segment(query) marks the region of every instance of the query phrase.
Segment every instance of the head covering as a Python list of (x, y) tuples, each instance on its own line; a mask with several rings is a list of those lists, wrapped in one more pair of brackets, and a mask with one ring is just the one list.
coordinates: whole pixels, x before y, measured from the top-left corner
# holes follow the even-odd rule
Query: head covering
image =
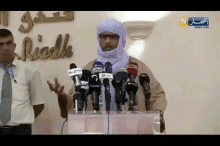
[[(112, 65), (112, 73), (115, 75), (119, 69), (120, 68), (125, 68), (129, 60), (129, 58), (124, 49), (125, 45), (126, 36), (126, 32), (125, 28), (123, 24), (114, 19), (107, 19), (103, 21), (102, 21), (97, 28), (97, 38), (98, 44), (97, 42), (98, 52), (98, 57), (97, 61), (99, 61), (103, 63), (104, 66), (106, 62), (110, 62)], [(99, 41), (99, 35), (105, 32), (110, 32), (116, 34), (120, 36), (118, 46), (114, 50), (105, 52), (101, 49)], [(115, 102), (115, 92), (111, 82), (110, 83), (111, 102), (110, 105), (110, 111), (115, 111), (117, 108), (117, 106)], [(101, 91), (102, 89), (103, 105), (104, 109), (106, 108), (105, 97), (105, 89), (103, 85)]]
[[(101, 61), (104, 65), (106, 62), (110, 62), (113, 66), (112, 65), (113, 74), (116, 74), (119, 68), (123, 68), (126, 66), (129, 59), (129, 58), (124, 49), (126, 40), (126, 30), (123, 24), (114, 19), (107, 19), (103, 21), (102, 21), (97, 28), (97, 37), (98, 57), (97, 61)], [(105, 32), (110, 32), (116, 34), (117, 34), (120, 36), (118, 46), (114, 50), (110, 51), (105, 51), (107, 52), (102, 51), (99, 41), (99, 35)]]

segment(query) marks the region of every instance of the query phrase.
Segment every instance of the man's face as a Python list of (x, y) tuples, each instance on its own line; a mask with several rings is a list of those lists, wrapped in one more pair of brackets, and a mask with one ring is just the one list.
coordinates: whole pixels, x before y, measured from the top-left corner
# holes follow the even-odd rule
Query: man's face
[(0, 59), (1, 61), (6, 60), (10, 60), (14, 58), (14, 53), (16, 45), (13, 41), (13, 39), (11, 35), (10, 36), (4, 37), (0, 37)]
[(117, 48), (119, 40), (119, 35), (109, 32), (103, 32), (105, 33), (101, 33), (99, 36), (99, 42), (102, 49), (102, 51), (106, 52), (107, 51), (111, 51), (115, 49), (116, 48)]

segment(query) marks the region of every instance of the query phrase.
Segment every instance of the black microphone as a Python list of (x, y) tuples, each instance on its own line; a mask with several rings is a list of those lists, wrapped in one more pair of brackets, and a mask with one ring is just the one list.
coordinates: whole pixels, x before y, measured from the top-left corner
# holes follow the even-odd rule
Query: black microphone
[(117, 105), (117, 111), (121, 111), (120, 103), (122, 102), (121, 95), (121, 86), (122, 82), (121, 77), (116, 74), (116, 75), (113, 76), (112, 84), (115, 89), (115, 102)]
[(80, 79), (82, 75), (82, 70), (81, 68), (77, 68), (77, 66), (73, 63), (71, 64), (70, 65), (70, 70), (68, 70), (68, 73), (71, 78), (72, 79), (74, 80), (75, 90), (75, 92), (73, 96), (73, 103), (75, 100), (75, 110), (77, 114), (78, 110), (77, 102), (79, 99), (81, 95), (80, 91), (81, 89), (81, 84)]
[(150, 100), (151, 94), (150, 89), (150, 85), (149, 87), (150, 80), (149, 76), (145, 73), (143, 75), (142, 73), (139, 77), (139, 81), (141, 85), (141, 87), (142, 85), (144, 90), (145, 96), (145, 102), (146, 110), (149, 111), (150, 109), (150, 103), (151, 105)]
[(89, 84), (89, 92), (92, 96), (93, 104), (93, 109), (95, 114), (97, 110), (98, 112), (99, 110), (99, 96), (101, 92), (101, 82), (99, 78), (99, 74), (103, 72), (104, 68), (103, 70), (104, 67), (102, 63), (98, 61), (96, 61), (93, 66), (92, 72)]
[(81, 84), (80, 79), (82, 75), (82, 69), (81, 68), (77, 68), (77, 66), (73, 63), (71, 63), (70, 66), (70, 70), (68, 70), (69, 75), (74, 81), (75, 87), (75, 91), (77, 91), (75, 92), (80, 91), (81, 87)]
[(138, 65), (138, 64), (134, 62), (130, 62), (132, 63), (129, 63), (129, 65), (127, 69), (128, 73), (128, 76), (130, 80), (127, 82), (126, 86), (126, 90), (129, 95), (129, 110), (133, 110), (133, 106), (137, 105), (135, 97), (136, 93), (138, 89), (138, 84), (135, 82), (134, 81), (135, 77), (136, 78), (138, 70), (137, 71)]
[(125, 103), (126, 101), (127, 103), (126, 94), (126, 84), (128, 77), (128, 73), (126, 68), (120, 68), (116, 74), (118, 76), (121, 78), (121, 96), (122, 110), (125, 111), (125, 105), (124, 107)]
[(104, 73), (100, 73), (99, 76), (102, 84), (104, 85), (105, 89), (105, 95), (106, 107), (106, 111), (108, 111), (109, 113), (110, 109), (111, 96), (110, 91), (110, 82), (111, 82), (113, 78), (112, 71), (112, 66), (110, 62), (108, 62), (105, 64), (105, 68), (106, 72)]
[(89, 79), (91, 75), (91, 72), (88, 70), (82, 70), (81, 85), (81, 89), (80, 91), (81, 95), (78, 101), (78, 110), (81, 111), (85, 111), (85, 109), (87, 105), (86, 102), (87, 104), (87, 99), (89, 88)]

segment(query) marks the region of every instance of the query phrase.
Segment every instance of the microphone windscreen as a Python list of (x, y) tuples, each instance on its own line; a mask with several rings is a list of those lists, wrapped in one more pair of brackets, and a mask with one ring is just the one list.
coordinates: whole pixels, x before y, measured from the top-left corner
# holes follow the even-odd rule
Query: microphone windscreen
[(105, 66), (106, 72), (107, 73), (112, 73), (112, 64), (110, 62), (106, 62)]
[(128, 76), (128, 73), (126, 68), (120, 68), (116, 74), (116, 75), (120, 77), (124, 80), (127, 80)]
[(73, 69), (78, 67), (73, 63), (70, 64), (70, 69)]
[(143, 81), (147, 81), (148, 85), (150, 83), (150, 79), (148, 75), (149, 74), (143, 73), (145, 74), (141, 74), (139, 77), (139, 81), (142, 86), (143, 86)]
[(93, 68), (104, 68), (104, 64), (103, 66), (102, 62), (98, 61), (95, 61), (93, 65)]
[(95, 61), (93, 65), (92, 74), (100, 73), (104, 71), (104, 65), (101, 63), (103, 62)]
[(82, 71), (82, 75), (81, 80), (84, 81), (89, 81), (89, 80), (91, 76), (91, 71), (90, 71), (86, 69), (85, 69), (83, 70)]
[(138, 64), (135, 62), (130, 62), (127, 69), (128, 73), (129, 74), (133, 74), (134, 76), (135, 79), (138, 73)]

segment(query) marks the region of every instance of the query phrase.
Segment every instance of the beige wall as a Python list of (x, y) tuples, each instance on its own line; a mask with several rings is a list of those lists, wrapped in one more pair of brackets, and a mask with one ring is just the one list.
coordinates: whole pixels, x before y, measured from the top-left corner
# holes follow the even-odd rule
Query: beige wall
[[(220, 41), (216, 41), (220, 36), (220, 32), (218, 27), (220, 23), (220, 12), (174, 12), (169, 16), (157, 21), (151, 35), (146, 39), (147, 43), (144, 53), (141, 58), (150, 68), (165, 90), (168, 102), (168, 106), (165, 112), (165, 117), (167, 130), (167, 134), (220, 134), (220, 129), (219, 125), (220, 118), (219, 114), (218, 101), (220, 101), (219, 92), (219, 71), (218, 67), (220, 54), (218, 50), (220, 45)], [(70, 63), (74, 63), (79, 67), (81, 67), (91, 60), (97, 57), (96, 46), (96, 27), (100, 22), (108, 17), (105, 12), (98, 12), (94, 11), (90, 12), (78, 11), (74, 12), (75, 20), (72, 22), (68, 22), (41, 24), (36, 24), (29, 33), (25, 34), (18, 31), (20, 24), (24, 24), (20, 20), (25, 11), (14, 12), (14, 11), (9, 14), (9, 27), (0, 26), (0, 28), (7, 28), (11, 30), (14, 35), (17, 44), (16, 53), (21, 55), (23, 38), (27, 36), (31, 38), (33, 42), (33, 48), (47, 46), (52, 47), (55, 43), (57, 37), (60, 33), (64, 37), (67, 32), (71, 35), (68, 44), (73, 46), (73, 56), (69, 58), (53, 60), (39, 60), (31, 62), (28, 58), (26, 62), (41, 71), (45, 89), (45, 108), (41, 115), (36, 119), (36, 123), (33, 126), (33, 134), (60, 134), (62, 125), (64, 120), (60, 116), (60, 111), (55, 93), (50, 92), (46, 82), (47, 79), (54, 82), (54, 77), (58, 77), (61, 84), (65, 86), (65, 92), (69, 91), (72, 82), (67, 75), (67, 71)], [(179, 16), (202, 16), (209, 17), (210, 24), (210, 28), (206, 29), (182, 28), (178, 27)], [(44, 11), (45, 16), (52, 17), (53, 11)], [(126, 51), (133, 41), (127, 38)], [(42, 42), (37, 41), (38, 33), (44, 37)], [(37, 11), (31, 12), (32, 19), (37, 15)], [(64, 134), (66, 133), (67, 127), (67, 122), (64, 127)]]
[[(220, 29), (218, 28), (220, 23), (220, 12), (212, 12), (173, 12), (170, 16), (156, 22), (155, 27), (152, 33), (146, 41), (147, 41), (149, 45), (145, 50), (144, 54), (141, 59), (143, 61), (148, 65), (162, 85), (165, 91), (168, 102), (168, 106), (166, 110), (165, 115), (167, 130), (167, 134), (220, 134), (220, 117), (219, 115), (220, 109), (218, 104), (220, 100), (220, 88), (219, 83), (220, 79), (219, 60), (220, 55), (219, 51), (220, 43), (219, 39), (220, 37)], [(181, 28), (178, 26), (179, 16), (198, 16), (209, 17), (210, 28), (206, 29), (186, 28)]]

